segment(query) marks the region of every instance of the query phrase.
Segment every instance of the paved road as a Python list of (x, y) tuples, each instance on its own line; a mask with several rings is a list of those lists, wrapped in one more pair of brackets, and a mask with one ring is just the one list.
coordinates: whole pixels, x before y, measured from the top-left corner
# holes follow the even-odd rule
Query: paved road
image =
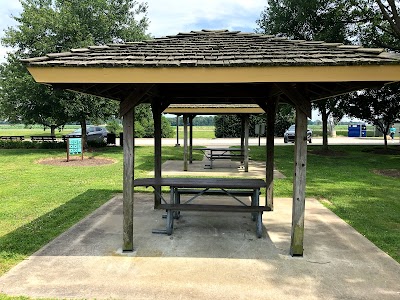
[[(330, 146), (331, 145), (384, 145), (383, 138), (359, 138), (339, 137), (334, 138), (329, 138), (328, 142)], [(194, 146), (215, 146), (222, 145), (227, 146), (240, 145), (240, 138), (229, 138), (207, 139), (200, 138), (198, 139), (194, 139), (193, 142)], [(137, 146), (149, 146), (154, 144), (153, 138), (139, 138), (134, 141)], [(162, 140), (162, 146), (174, 146), (176, 143), (176, 138), (166, 138)], [(308, 144), (311, 146), (314, 145), (322, 145), (322, 137), (317, 137), (312, 139), (312, 144)], [(275, 145), (294, 145), (290, 143), (286, 144), (283, 142), (283, 138), (275, 138)], [(253, 146), (258, 144), (258, 138), (249, 138), (249, 145)], [(261, 145), (265, 145), (266, 141), (265, 138), (261, 138)], [(180, 145), (183, 146), (183, 139), (180, 139)], [(400, 144), (400, 141), (397, 139), (394, 144)], [(390, 145), (393, 142), (388, 141)]]

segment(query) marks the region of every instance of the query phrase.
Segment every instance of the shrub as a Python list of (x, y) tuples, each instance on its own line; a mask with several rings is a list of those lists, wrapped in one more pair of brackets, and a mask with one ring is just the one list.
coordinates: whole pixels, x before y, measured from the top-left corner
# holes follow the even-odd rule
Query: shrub
[(120, 133), (118, 132), (122, 132), (122, 127), (120, 123), (117, 119), (112, 119), (114, 120), (109, 121), (106, 126), (107, 131), (111, 133), (118, 134)]
[(108, 146), (106, 145), (108, 144), (104, 141), (88, 141), (87, 143), (88, 147), (93, 148), (100, 148)]
[(66, 149), (66, 143), (64, 142), (41, 142), (19, 141), (0, 141), (0, 149), (62, 149)]

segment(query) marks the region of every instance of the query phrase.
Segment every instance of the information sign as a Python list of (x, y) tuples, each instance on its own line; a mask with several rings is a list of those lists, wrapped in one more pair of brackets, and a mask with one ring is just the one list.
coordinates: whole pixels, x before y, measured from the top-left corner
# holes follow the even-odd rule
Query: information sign
[(69, 156), (72, 155), (81, 154), (81, 159), (83, 159), (83, 153), (82, 142), (82, 138), (68, 138), (67, 141), (67, 161), (69, 161)]
[(82, 152), (82, 147), (81, 138), (70, 138), (69, 141), (69, 153), (70, 155), (79, 154)]

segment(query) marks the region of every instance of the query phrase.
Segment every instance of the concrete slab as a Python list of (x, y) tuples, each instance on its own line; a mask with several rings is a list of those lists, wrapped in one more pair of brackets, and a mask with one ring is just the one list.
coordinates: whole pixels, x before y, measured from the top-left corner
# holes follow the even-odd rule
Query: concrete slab
[(32, 297), (106, 299), (265, 299), (400, 299), (400, 265), (314, 199), (306, 199), (305, 254), (303, 258), (293, 258), (288, 255), (290, 239), (291, 213), (291, 199), (274, 199), (275, 211), (264, 213), (264, 225), (267, 229), (263, 238), (257, 239), (254, 233), (254, 224), (248, 215), (202, 212), (185, 212), (172, 236), (152, 234), (152, 228), (164, 228), (165, 220), (161, 218), (162, 212), (152, 210), (153, 194), (135, 194), (134, 240), (135, 252), (126, 255), (121, 253), (122, 235), (122, 196), (117, 196), (86, 218), (0, 278), (0, 291), (9, 295), (23, 295)]

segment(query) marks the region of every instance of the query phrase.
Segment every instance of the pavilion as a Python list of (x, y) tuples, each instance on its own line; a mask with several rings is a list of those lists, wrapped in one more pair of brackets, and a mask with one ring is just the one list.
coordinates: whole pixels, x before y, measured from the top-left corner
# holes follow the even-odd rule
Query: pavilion
[(155, 178), (161, 178), (161, 113), (172, 104), (256, 104), (267, 113), (267, 130), (266, 205), (273, 210), (273, 194), (274, 124), (277, 105), (282, 102), (291, 103), (296, 109), (296, 132), (291, 243), (290, 254), (303, 255), (304, 214), (306, 179), (307, 145), (306, 137), (307, 117), (311, 117), (311, 102), (369, 87), (378, 87), (391, 82), (400, 81), (400, 56), (388, 53), (381, 49), (316, 41), (293, 40), (269, 35), (223, 30), (201, 30), (139, 42), (88, 47), (24, 60), (29, 71), (37, 82), (50, 85), (58, 89), (66, 89), (120, 101), (120, 113), (123, 118), (124, 136), (123, 207), (123, 251), (133, 251), (134, 157), (134, 107), (141, 103), (151, 103), (155, 122)]

